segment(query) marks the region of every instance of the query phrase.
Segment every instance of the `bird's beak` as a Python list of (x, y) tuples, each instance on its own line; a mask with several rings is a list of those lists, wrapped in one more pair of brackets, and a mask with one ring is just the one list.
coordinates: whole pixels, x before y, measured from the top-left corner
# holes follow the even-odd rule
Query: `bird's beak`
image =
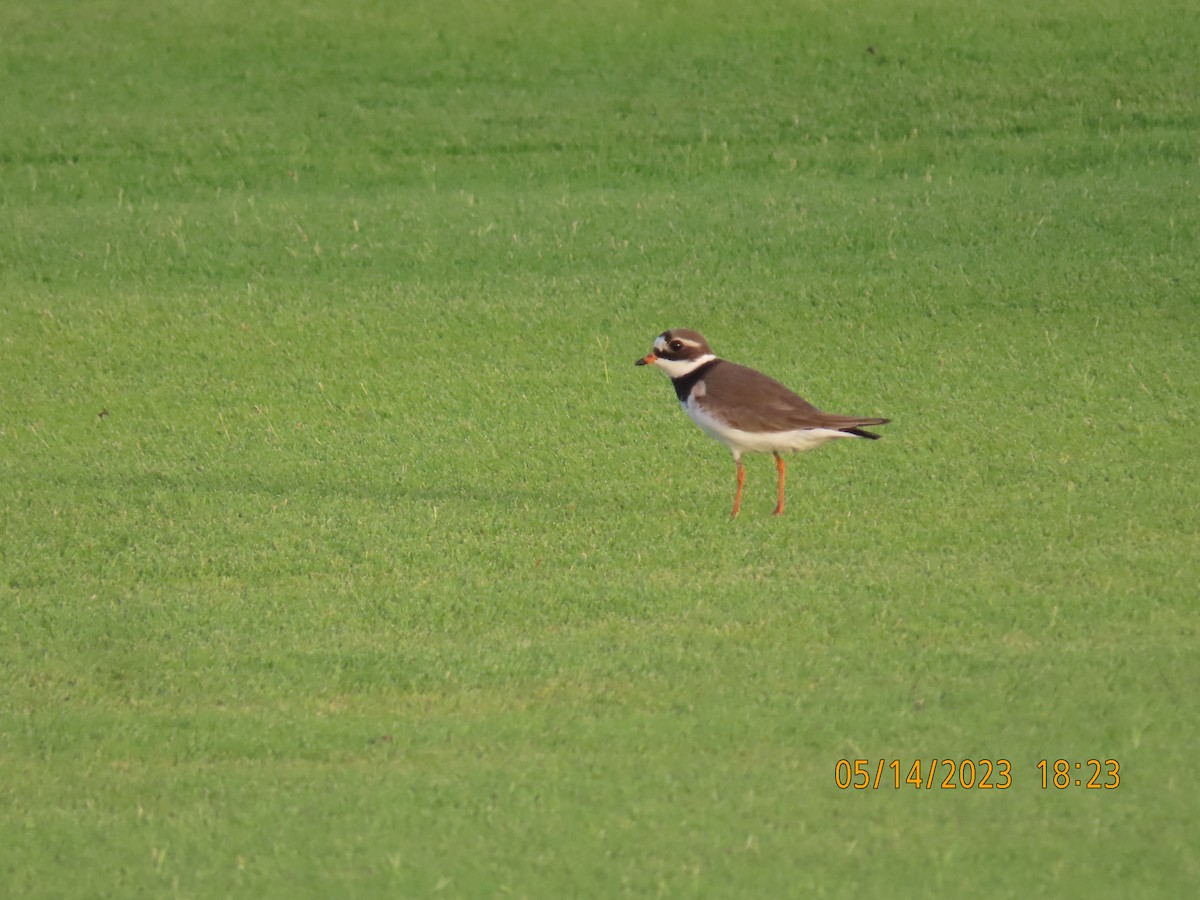
[(639, 359), (634, 364), (640, 366), (642, 365), (653, 364), (659, 358), (652, 352)]

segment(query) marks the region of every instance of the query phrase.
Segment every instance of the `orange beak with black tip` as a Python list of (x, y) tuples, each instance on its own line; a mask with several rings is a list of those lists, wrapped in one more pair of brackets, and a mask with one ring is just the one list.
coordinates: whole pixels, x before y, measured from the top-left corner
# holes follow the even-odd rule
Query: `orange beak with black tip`
[(635, 361), (635, 365), (641, 366), (642, 365), (652, 364), (657, 361), (658, 357), (652, 352), (641, 358)]

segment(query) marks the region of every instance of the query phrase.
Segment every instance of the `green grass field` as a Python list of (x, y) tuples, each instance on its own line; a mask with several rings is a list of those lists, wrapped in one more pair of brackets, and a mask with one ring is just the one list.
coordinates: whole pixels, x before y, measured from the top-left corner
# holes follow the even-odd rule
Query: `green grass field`
[[(0, 889), (2, 897), (1184, 897), (1200, 878), (1195, 750), (1200, 743), (1200, 456), (1200, 126), (1196, 58), (1200, 21), (1185, 2), (829, 3), (471, 2), (14, 2), (0, 6)], [(743, 516), (731, 522), (734, 464), (681, 413), (666, 379), (632, 364), (670, 326), (702, 329), (721, 355), (763, 369), (830, 411), (892, 417), (882, 442), (849, 442), (794, 459), (787, 515), (776, 520), (771, 459), (750, 458)], [(841, 759), (908, 768), (931, 759), (1009, 760), (1008, 788), (912, 787), (838, 788)], [(1120, 763), (1116, 789), (1042, 788), (1038, 761), (1097, 759)]]

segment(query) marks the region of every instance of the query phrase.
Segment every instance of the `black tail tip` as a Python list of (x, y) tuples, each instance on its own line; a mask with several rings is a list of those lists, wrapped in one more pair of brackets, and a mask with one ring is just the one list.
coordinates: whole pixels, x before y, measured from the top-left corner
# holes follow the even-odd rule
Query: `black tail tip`
[[(863, 438), (874, 440), (880, 439), (882, 435), (867, 430), (860, 426), (844, 429), (845, 432)], [(887, 424), (890, 420), (884, 419), (870, 424), (877, 425)]]

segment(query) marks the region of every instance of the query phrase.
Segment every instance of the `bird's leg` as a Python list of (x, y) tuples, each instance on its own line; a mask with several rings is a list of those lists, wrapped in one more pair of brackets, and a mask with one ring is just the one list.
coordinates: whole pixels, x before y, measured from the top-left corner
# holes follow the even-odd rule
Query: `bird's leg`
[(781, 515), (784, 510), (784, 493), (786, 466), (785, 462), (778, 452), (774, 453), (778, 475), (778, 500), (773, 515)]
[(737, 485), (731, 518), (737, 517), (740, 511), (745, 475), (744, 466), (740, 458), (735, 460), (737, 468)]

